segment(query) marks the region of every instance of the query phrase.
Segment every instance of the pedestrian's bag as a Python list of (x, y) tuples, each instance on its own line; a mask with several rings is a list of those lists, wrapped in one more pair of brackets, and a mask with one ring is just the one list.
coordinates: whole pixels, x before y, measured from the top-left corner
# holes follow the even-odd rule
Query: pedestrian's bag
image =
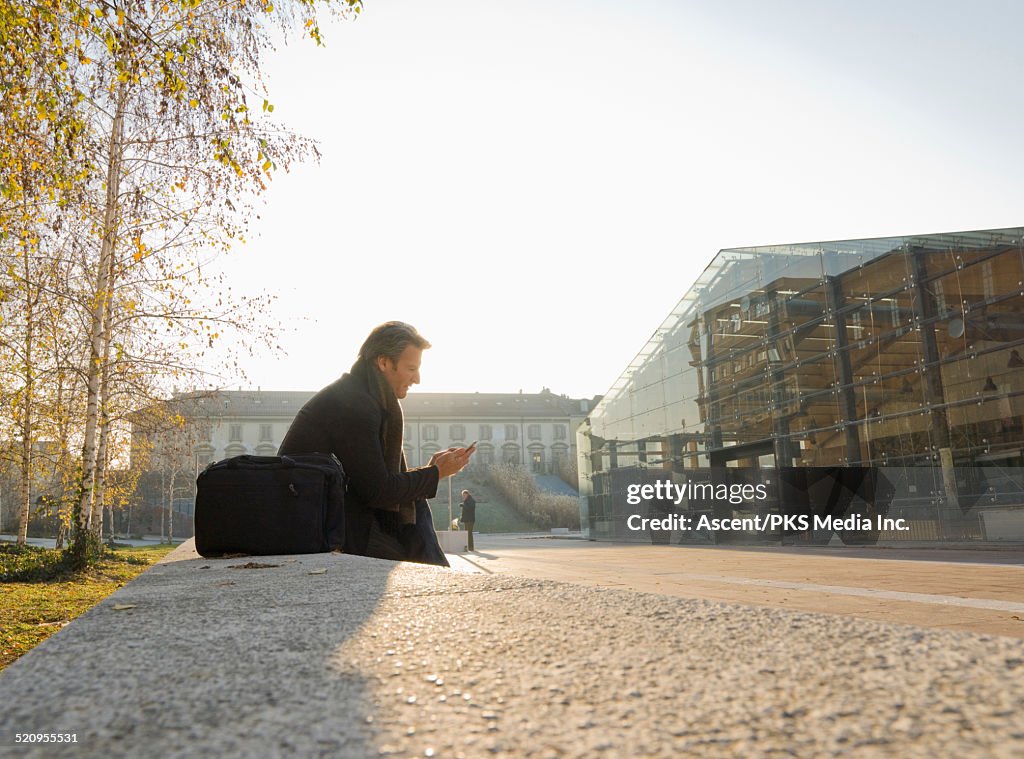
[(344, 509), (345, 474), (337, 458), (329, 453), (284, 456), (238, 456), (210, 464), (198, 475), (195, 511), (196, 550), (205, 557), (229, 554), (275, 555), (323, 552), (343, 548), (345, 530)]

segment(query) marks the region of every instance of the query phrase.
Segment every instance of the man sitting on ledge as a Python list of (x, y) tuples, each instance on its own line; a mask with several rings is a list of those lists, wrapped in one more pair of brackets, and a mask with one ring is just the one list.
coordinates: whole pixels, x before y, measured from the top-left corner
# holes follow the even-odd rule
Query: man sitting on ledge
[(412, 385), (419, 383), (422, 352), (431, 345), (413, 326), (392, 320), (376, 327), (364, 342), (352, 370), (317, 393), (299, 411), (280, 446), (279, 455), (311, 453), (332, 453), (340, 460), (348, 478), (345, 507), (346, 526), (345, 551), (352, 554), (449, 566), (433, 530), (430, 511), (425, 499), (435, 497), (440, 479), (456, 474), (466, 466), (473, 451), (465, 448), (451, 448), (435, 453), (425, 467), (407, 470), (403, 447), (404, 419), (400, 402)]

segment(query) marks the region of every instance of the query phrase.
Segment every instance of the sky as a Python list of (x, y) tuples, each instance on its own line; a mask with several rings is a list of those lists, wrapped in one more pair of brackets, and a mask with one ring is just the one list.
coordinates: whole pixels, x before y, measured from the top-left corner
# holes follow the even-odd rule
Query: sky
[(246, 378), (227, 385), (275, 390), (316, 390), (346, 371), (370, 328), (391, 318), (413, 323), (434, 345), (423, 357), (421, 392), (552, 392), (585, 398), (606, 392), (720, 248), (964, 230), (1024, 225), (1024, 143), (1019, 136), (1024, 117), (1023, 5), (1015, 2), (724, 0), (603, 1), (367, 0), (357, 21), (324, 26), (326, 48), (297, 39), (267, 54), (264, 69), (276, 118), (318, 143), (322, 158), (279, 175), (261, 199), (249, 240), (220, 263), (235, 292), (268, 292), (277, 297), (265, 320), (283, 323), (278, 341), (284, 352), (243, 357)]

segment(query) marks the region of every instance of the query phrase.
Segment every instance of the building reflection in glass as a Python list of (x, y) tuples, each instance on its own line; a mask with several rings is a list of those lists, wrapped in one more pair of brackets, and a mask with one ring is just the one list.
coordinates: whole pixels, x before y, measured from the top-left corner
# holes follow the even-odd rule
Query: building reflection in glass
[(838, 534), (846, 542), (1024, 540), (1024, 228), (985, 231), (721, 250), (579, 430), (584, 525), (592, 538), (684, 542), (825, 542), (833, 536), (816, 531), (709, 532), (691, 529), (656, 535), (627, 530), (626, 518), (641, 508), (625, 503), (628, 485), (647, 482), (749, 481), (770, 483), (771, 498), (738, 506), (718, 501), (645, 500), (642, 513), (746, 515), (786, 511), (791, 505), (779, 478), (792, 483), (795, 468), (867, 470), (883, 484), (884, 498), (854, 492), (849, 509), (905, 519), (905, 529)]

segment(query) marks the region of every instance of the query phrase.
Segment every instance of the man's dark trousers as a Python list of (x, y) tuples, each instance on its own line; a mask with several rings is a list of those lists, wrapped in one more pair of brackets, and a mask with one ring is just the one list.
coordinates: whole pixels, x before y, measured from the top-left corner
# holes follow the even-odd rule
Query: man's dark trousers
[(474, 551), (473, 537), (473, 533), (474, 521), (464, 521), (463, 523), (467, 532), (467, 551)]

